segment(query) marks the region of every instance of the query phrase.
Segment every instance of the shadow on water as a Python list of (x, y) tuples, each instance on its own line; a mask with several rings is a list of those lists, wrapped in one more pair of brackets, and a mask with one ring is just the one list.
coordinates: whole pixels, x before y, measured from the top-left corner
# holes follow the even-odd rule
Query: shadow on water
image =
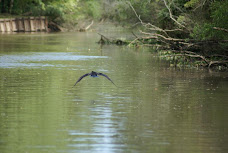
[[(0, 34), (0, 149), (0, 153), (25, 152), (37, 153), (42, 152), (138, 152), (176, 153), (227, 152), (227, 121), (228, 106), (226, 102), (228, 87), (228, 73), (218, 73), (188, 69), (181, 70), (168, 67), (169, 63), (162, 61), (154, 54), (149, 52), (147, 48), (131, 48), (124, 46), (105, 45), (101, 47), (96, 43), (100, 37), (94, 32), (89, 33), (23, 34)], [(101, 72), (108, 75), (118, 87), (114, 86), (109, 80), (103, 77), (93, 78), (89, 77), (80, 81), (76, 86), (72, 87), (80, 76), (91, 71)]]

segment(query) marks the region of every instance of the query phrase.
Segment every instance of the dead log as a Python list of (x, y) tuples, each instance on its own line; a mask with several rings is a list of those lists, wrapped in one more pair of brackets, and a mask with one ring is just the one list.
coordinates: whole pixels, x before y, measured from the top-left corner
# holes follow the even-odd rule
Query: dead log
[(96, 43), (103, 44), (110, 44), (111, 42), (111, 40), (103, 35), (99, 33), (97, 33), (101, 36), (100, 40)]
[(112, 44), (121, 45), (125, 45), (129, 44), (129, 42), (119, 39), (114, 39), (108, 38), (105, 36), (99, 33), (98, 33), (101, 37), (99, 41), (96, 43), (103, 44)]
[(53, 22), (49, 22), (48, 25), (49, 32), (58, 32), (63, 31), (63, 28), (58, 25), (57, 24)]
[(79, 30), (80, 32), (84, 32), (88, 30), (89, 30), (89, 28), (93, 25), (94, 21), (92, 19), (92, 21), (89, 25), (84, 28), (80, 28)]

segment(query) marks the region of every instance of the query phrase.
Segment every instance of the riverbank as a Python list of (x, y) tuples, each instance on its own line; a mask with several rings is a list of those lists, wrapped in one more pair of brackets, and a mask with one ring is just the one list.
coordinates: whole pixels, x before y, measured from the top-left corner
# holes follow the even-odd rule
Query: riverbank
[[(228, 65), (224, 62), (224, 58), (221, 57), (216, 59), (216, 60), (206, 58), (200, 55), (194, 54), (195, 53), (190, 53), (190, 54), (186, 52), (180, 53), (182, 52), (177, 52), (169, 50), (162, 50), (158, 52), (159, 59), (160, 58), (169, 61), (171, 67), (176, 67), (183, 68), (181, 67), (187, 68), (185, 67), (192, 68), (204, 68), (213, 70), (218, 71), (228, 71)], [(208, 62), (205, 61), (207, 60)]]
[(99, 33), (100, 37), (99, 43), (103, 45), (105, 44), (108, 45), (112, 44), (115, 45), (128, 45), (129, 47), (138, 48), (145, 47), (150, 48), (151, 52), (157, 52), (157, 55), (162, 59), (169, 61), (171, 67), (176, 67), (201, 68), (212, 69), (218, 71), (228, 71), (228, 56), (219, 54), (219, 51), (212, 54), (213, 53), (211, 53), (207, 55), (205, 53), (206, 50), (201, 50), (196, 52), (192, 51), (182, 50), (176, 50), (174, 49), (170, 46), (166, 44), (162, 44), (153, 39), (148, 38), (146, 39), (138, 39), (141, 38), (134, 33), (132, 33), (132, 39), (125, 39), (121, 38), (121, 36), (114, 38), (110, 38), (104, 34)]
[[(74, 26), (66, 24), (61, 25), (61, 26), (53, 22), (52, 21), (48, 22), (48, 31), (51, 32), (64, 31), (62, 32), (71, 31), (78, 31), (82, 32), (91, 31), (97, 31), (97, 32), (101, 37), (101, 38), (98, 43), (104, 44), (127, 45), (131, 46), (132, 47), (142, 47), (146, 46), (151, 48), (151, 50), (152, 50), (156, 49), (160, 58), (165, 60), (170, 61), (170, 66), (176, 66), (181, 67), (186, 66), (190, 68), (197, 68), (201, 67), (213, 69), (223, 71), (227, 71), (228, 69), (228, 64), (227, 60), (228, 60), (227, 56), (218, 54), (211, 54), (210, 56), (206, 56), (202, 54), (205, 51), (199, 52), (188, 51), (178, 50), (172, 49), (172, 46), (165, 44), (165, 45), (155, 39), (149, 37), (145, 38), (144, 36), (140, 35), (140, 36), (134, 33), (132, 33), (132, 38), (134, 37), (136, 38), (132, 40), (124, 38), (120, 35), (114, 39), (113, 39), (106, 37), (106, 33), (99, 33), (99, 29), (104, 29), (100, 27), (102, 27), (107, 24), (113, 26), (111, 27), (115, 27), (118, 25), (113, 23), (109, 21), (103, 21), (103, 20), (99, 22), (91, 20), (92, 19), (89, 19), (78, 22), (78, 24)], [(136, 31), (135, 29), (123, 28), (125, 27), (119, 26), (123, 29), (130, 31)], [(10, 17), (5, 15), (4, 18), (6, 19)], [(107, 28), (106, 32), (107, 32), (111, 29)], [(21, 19), (26, 19), (25, 17), (21, 17)], [(28, 24), (30, 24), (31, 25), (29, 21)], [(26, 28), (25, 24), (23, 24)], [(138, 31), (139, 35), (140, 31)]]

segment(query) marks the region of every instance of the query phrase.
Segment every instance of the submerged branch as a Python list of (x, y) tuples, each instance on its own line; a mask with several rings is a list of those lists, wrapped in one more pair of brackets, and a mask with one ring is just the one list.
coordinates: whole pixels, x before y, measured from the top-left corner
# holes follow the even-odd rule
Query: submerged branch
[(80, 28), (79, 30), (80, 32), (84, 32), (88, 30), (89, 30), (89, 28), (93, 25), (94, 21), (92, 19), (92, 21), (89, 25), (84, 28)]
[(96, 43), (103, 44), (109, 44), (124, 45), (129, 44), (129, 42), (119, 39), (112, 39), (108, 38), (105, 36), (99, 33), (98, 33), (101, 37), (101, 39)]
[[(210, 68), (213, 66), (218, 65), (226, 65), (227, 68), (228, 64), (228, 60), (215, 60), (211, 57), (220, 56), (222, 55), (215, 55), (206, 57), (200, 54), (194, 53), (196, 52), (186, 51), (179, 51), (173, 50), (171, 51), (175, 53), (171, 55), (167, 55), (170, 56), (179, 56), (183, 57), (198, 58), (204, 62), (205, 64), (200, 65), (202, 66)], [(226, 56), (225, 58), (227, 58)]]
[(86, 31), (87, 30), (93, 25), (94, 21), (92, 20), (91, 24), (86, 27), (85, 30)]

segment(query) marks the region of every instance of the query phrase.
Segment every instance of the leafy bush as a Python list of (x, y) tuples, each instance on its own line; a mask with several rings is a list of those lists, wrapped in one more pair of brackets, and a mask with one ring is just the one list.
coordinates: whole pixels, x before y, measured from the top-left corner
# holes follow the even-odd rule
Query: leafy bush
[(64, 14), (63, 12), (63, 8), (58, 6), (59, 5), (47, 5), (45, 12), (45, 16), (49, 16), (51, 20), (54, 20), (59, 17), (62, 18)]
[(217, 30), (213, 28), (215, 27), (227, 29), (228, 29), (228, 10), (227, 8), (228, 4), (228, 0), (224, 0), (226, 1), (217, 1), (211, 4), (210, 6), (210, 10), (211, 14), (210, 15), (210, 19), (205, 23), (199, 22), (196, 24), (195, 24), (193, 32), (191, 35), (192, 37), (200, 40), (211, 39), (228, 39), (228, 33), (221, 30)]
[(84, 17), (87, 18), (100, 19), (101, 17), (101, 5), (99, 0), (95, 1), (89, 0), (85, 1), (81, 1), (79, 5), (81, 6), (80, 9), (81, 15), (82, 13)]

